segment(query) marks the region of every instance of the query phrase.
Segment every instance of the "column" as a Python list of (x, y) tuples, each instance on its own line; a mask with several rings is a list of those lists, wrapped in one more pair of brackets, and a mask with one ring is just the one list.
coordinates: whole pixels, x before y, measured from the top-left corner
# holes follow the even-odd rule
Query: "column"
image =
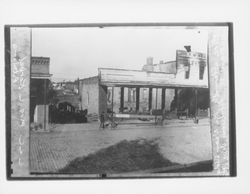
[(198, 115), (198, 90), (199, 89), (195, 88), (195, 115), (196, 119)]
[(121, 87), (120, 101), (120, 111), (122, 114), (124, 107), (124, 87)]
[(113, 116), (114, 102), (114, 87), (112, 85), (112, 97), (111, 106), (112, 114), (112, 118), (113, 120)]
[(136, 90), (136, 112), (139, 112), (140, 96), (140, 87), (137, 87)]
[(165, 94), (166, 88), (162, 88), (162, 95), (161, 100), (162, 98), (161, 103), (162, 101), (161, 105), (161, 109), (164, 110), (165, 108)]
[(176, 109), (178, 112), (179, 104), (179, 99), (178, 88), (176, 88), (175, 91), (176, 105)]
[(149, 92), (148, 103), (148, 110), (151, 111), (152, 107), (152, 88), (149, 88)]

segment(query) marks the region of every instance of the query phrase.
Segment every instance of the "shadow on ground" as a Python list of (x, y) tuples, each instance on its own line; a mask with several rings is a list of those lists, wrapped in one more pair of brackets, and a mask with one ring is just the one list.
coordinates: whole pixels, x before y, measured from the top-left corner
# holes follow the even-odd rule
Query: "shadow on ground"
[(124, 140), (116, 144), (100, 150), (96, 152), (85, 157), (80, 157), (75, 159), (70, 162), (63, 168), (58, 171), (60, 173), (77, 173), (90, 174), (117, 173), (121, 173), (135, 171), (158, 168), (171, 166), (173, 165), (177, 165), (177, 163), (174, 163), (169, 160), (164, 158), (159, 151), (159, 147), (156, 140), (139, 139), (131, 141)]
[(156, 139), (152, 140), (140, 139), (130, 141), (124, 140), (116, 144), (100, 150), (87, 156), (83, 157), (79, 157), (75, 159), (68, 163), (65, 167), (58, 170), (58, 173), (67, 174), (106, 174), (123, 173), (132, 172), (149, 173), (192, 172), (207, 172), (213, 170), (213, 164), (212, 160), (205, 161), (184, 165), (172, 162), (162, 156), (162, 155), (159, 151), (159, 147)]

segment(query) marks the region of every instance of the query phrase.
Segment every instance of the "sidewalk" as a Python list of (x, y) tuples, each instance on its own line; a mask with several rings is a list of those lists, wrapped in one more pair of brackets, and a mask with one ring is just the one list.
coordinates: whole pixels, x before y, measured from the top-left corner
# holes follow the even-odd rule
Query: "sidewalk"
[[(70, 124), (58, 124), (50, 125), (50, 127), (49, 127), (51, 132), (62, 132), (70, 130), (70, 131), (87, 130), (100, 130), (100, 123), (97, 121), (88, 123)], [(161, 125), (156, 125), (154, 121), (141, 121), (137, 119), (133, 120), (128, 120), (118, 121), (118, 127), (113, 129), (121, 129), (129, 127), (132, 125), (136, 126), (155, 127), (162, 127)], [(167, 119), (163, 121), (165, 122), (164, 123), (163, 127), (168, 127), (168, 126), (175, 127), (195, 126), (193, 119), (184, 119), (182, 120), (178, 119)], [(209, 125), (209, 119), (207, 118), (201, 118), (203, 119), (199, 119), (199, 126), (205, 125)], [(110, 127), (108, 127), (104, 129), (108, 129)]]
[(199, 124), (194, 124), (192, 120), (167, 120), (167, 124), (163, 125), (140, 125), (142, 124), (120, 125), (114, 129), (99, 129), (99, 123), (72, 124), (58, 125), (48, 133), (41, 133), (31, 132), (30, 143), (30, 167), (32, 172), (54, 172), (63, 167), (69, 162), (77, 157), (87, 156), (88, 154), (93, 153), (101, 149), (115, 144), (126, 139), (128, 141), (141, 138), (148, 139), (157, 139), (162, 155), (173, 162), (184, 164), (212, 159), (212, 153), (210, 129), (208, 119), (200, 120)]

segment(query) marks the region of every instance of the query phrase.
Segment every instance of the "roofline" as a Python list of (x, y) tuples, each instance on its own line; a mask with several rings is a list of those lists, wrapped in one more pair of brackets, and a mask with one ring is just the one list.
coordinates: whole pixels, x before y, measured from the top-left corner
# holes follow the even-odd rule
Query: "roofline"
[(150, 73), (163, 74), (176, 74), (174, 73), (159, 72), (153, 71), (137, 70), (127, 69), (111, 68), (98, 68), (98, 72), (100, 70), (116, 70), (127, 71), (142, 72)]
[(46, 57), (38, 56), (32, 56), (31, 59), (34, 59), (32, 58), (37, 59), (35, 58), (44, 59), (49, 59), (50, 61), (50, 57)]
[[(163, 63), (163, 64), (176, 62), (176, 60), (171, 60), (173, 61), (167, 61)], [(160, 64), (160, 63), (159, 62), (159, 64)]]
[(31, 73), (31, 76), (30, 77), (34, 79), (41, 79), (45, 78), (48, 79), (46, 78), (50, 79), (51, 78), (53, 74), (41, 74)]
[(79, 81), (82, 81), (90, 79), (98, 78), (100, 76), (97, 75), (95, 76), (93, 76), (85, 78), (79, 79)]

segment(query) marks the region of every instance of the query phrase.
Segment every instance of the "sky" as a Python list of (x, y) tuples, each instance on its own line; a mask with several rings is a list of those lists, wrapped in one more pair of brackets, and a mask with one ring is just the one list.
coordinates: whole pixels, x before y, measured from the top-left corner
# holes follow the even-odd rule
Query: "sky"
[(61, 79), (72, 80), (85, 78), (98, 75), (98, 67), (118, 68), (127, 69), (141, 70), (143, 65), (146, 64), (147, 57), (153, 57), (154, 61), (154, 64), (159, 63), (160, 60), (167, 61), (173, 61), (176, 57), (176, 50), (178, 49), (185, 50), (184, 45), (191, 45), (192, 51), (207, 53), (207, 33), (205, 30), (197, 29), (172, 28), (166, 27), (121, 27), (87, 28), (81, 28), (32, 28), (32, 56), (50, 57), (50, 73), (53, 74), (52, 79)]

